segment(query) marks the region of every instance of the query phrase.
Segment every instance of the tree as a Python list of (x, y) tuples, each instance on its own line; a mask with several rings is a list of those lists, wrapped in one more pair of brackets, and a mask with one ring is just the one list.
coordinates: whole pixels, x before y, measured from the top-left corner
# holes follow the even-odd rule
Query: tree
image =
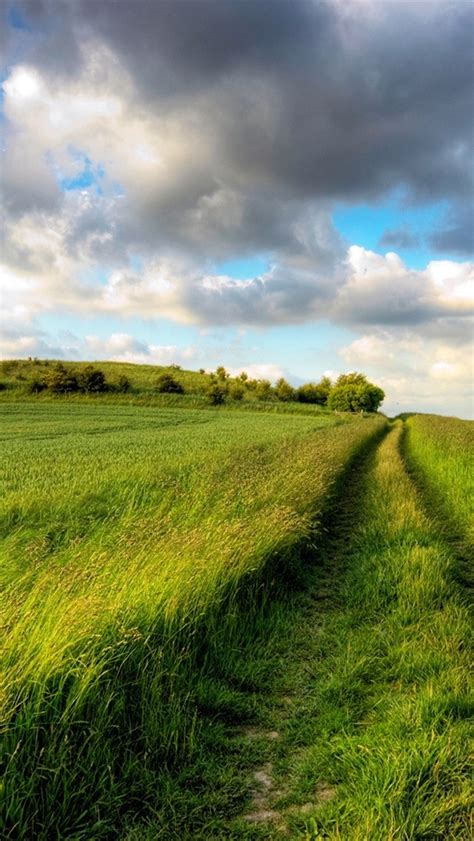
[(258, 400), (263, 401), (270, 399), (272, 395), (272, 389), (270, 381), (265, 379), (257, 380), (257, 384), (255, 390), (256, 396)]
[(224, 382), (227, 378), (228, 380), (229, 375), (224, 366), (218, 366), (216, 369), (216, 374), (218, 379)]
[(126, 375), (122, 374), (118, 377), (117, 386), (117, 391), (121, 393), (128, 393), (131, 389), (131, 385), (130, 381)]
[(158, 377), (156, 384), (156, 390), (160, 393), (167, 393), (182, 394), (184, 393), (184, 389), (181, 383), (176, 380), (171, 374), (163, 374)]
[(220, 405), (224, 403), (226, 394), (225, 390), (217, 383), (212, 383), (207, 390), (207, 394), (209, 401), (212, 405)]
[(373, 412), (377, 411), (385, 396), (384, 391), (379, 387), (369, 382), (364, 374), (354, 373), (342, 375), (337, 380), (335, 385), (331, 390), (328, 402), (329, 408), (339, 411), (355, 412), (362, 411)]
[(79, 388), (86, 393), (102, 393), (107, 391), (108, 387), (104, 373), (99, 369), (95, 368), (91, 365), (87, 365), (82, 371), (79, 376), (78, 381)]
[(283, 378), (280, 378), (277, 382), (275, 388), (275, 394), (278, 400), (283, 402), (287, 402), (293, 400), (295, 396), (295, 391), (291, 385)]
[(72, 371), (66, 368), (63, 363), (58, 362), (54, 366), (45, 376), (44, 381), (49, 389), (56, 394), (67, 394), (77, 392), (79, 389), (79, 383), (76, 374)]
[(234, 400), (240, 401), (243, 399), (245, 392), (245, 387), (239, 382), (237, 381), (233, 383), (228, 387), (228, 393), (230, 397)]
[(47, 389), (47, 385), (44, 379), (38, 377), (34, 377), (29, 384), (29, 389), (30, 393), (36, 394), (41, 392)]
[(303, 385), (298, 388), (296, 396), (298, 401), (305, 403), (310, 403), (322, 405), (326, 405), (332, 385), (331, 380), (327, 377), (323, 377), (319, 383), (308, 383)]

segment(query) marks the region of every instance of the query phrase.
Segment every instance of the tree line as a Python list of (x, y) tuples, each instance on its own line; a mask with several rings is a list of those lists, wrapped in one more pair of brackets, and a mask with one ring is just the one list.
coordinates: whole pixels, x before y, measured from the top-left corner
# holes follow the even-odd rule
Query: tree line
[[(356, 372), (340, 375), (334, 382), (326, 375), (317, 382), (310, 382), (295, 388), (282, 377), (273, 385), (268, 379), (251, 379), (245, 371), (233, 378), (223, 366), (219, 366), (215, 371), (208, 374), (201, 368), (199, 373), (206, 376), (205, 385), (192, 387), (191, 393), (204, 393), (212, 405), (221, 405), (228, 401), (256, 400), (264, 402), (295, 402), (318, 405), (343, 412), (377, 411), (385, 396), (384, 391), (378, 386), (370, 382), (364, 374)], [(92, 394), (102, 394), (108, 392), (129, 393), (133, 388), (128, 378), (122, 373), (114, 383), (109, 382), (101, 369), (89, 364), (79, 371), (58, 361), (41, 377), (36, 377), (29, 383), (29, 389), (33, 394), (47, 390), (53, 394), (64, 395), (77, 393)], [(179, 377), (179, 366), (175, 365), (157, 377), (154, 386), (154, 392), (180, 395), (185, 393), (185, 388)]]
[[(295, 388), (283, 378), (278, 379), (274, 387), (267, 379), (250, 379), (245, 371), (233, 379), (222, 365), (210, 374), (207, 395), (211, 403), (215, 405), (223, 404), (227, 398), (240, 401), (249, 393), (253, 393), (256, 399), (262, 401), (298, 402), (325, 406), (332, 410), (344, 412), (377, 411), (385, 396), (384, 391), (378, 386), (370, 382), (364, 374), (356, 372), (340, 375), (334, 383), (326, 376), (316, 383), (307, 383)], [(157, 390), (161, 392), (176, 393), (185, 393), (182, 384), (171, 374), (163, 374), (158, 378)], [(206, 373), (201, 368), (200, 373)]]

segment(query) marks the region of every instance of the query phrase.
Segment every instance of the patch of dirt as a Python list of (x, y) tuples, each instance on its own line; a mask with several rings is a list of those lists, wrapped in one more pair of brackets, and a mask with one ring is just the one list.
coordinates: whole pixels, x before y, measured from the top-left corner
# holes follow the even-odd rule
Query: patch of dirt
[(315, 790), (315, 796), (317, 803), (326, 802), (334, 798), (336, 794), (336, 788), (325, 782), (321, 782), (316, 785)]
[(260, 727), (252, 725), (247, 725), (240, 728), (238, 732), (243, 736), (252, 740), (263, 739), (271, 740), (275, 740), (280, 738), (280, 733), (275, 730), (262, 730)]
[(244, 819), (250, 822), (274, 821), (282, 818), (279, 814), (268, 806), (268, 797), (273, 787), (273, 781), (271, 776), (272, 768), (272, 764), (268, 763), (260, 769), (254, 772), (253, 777), (255, 784), (252, 790), (252, 800), (251, 802), (252, 810), (244, 816)]

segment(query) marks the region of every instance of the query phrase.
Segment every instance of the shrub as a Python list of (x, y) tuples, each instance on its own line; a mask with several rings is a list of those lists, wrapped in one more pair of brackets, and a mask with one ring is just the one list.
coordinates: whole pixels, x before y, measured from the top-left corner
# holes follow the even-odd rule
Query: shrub
[(238, 382), (235, 382), (229, 387), (228, 392), (230, 397), (234, 400), (241, 401), (243, 398), (245, 393), (245, 389), (243, 385)]
[(270, 399), (272, 395), (272, 389), (270, 381), (263, 379), (258, 381), (255, 390), (257, 399), (262, 401)]
[(295, 391), (291, 385), (283, 378), (280, 378), (277, 382), (275, 388), (275, 394), (278, 400), (285, 402), (293, 400), (295, 396)]
[(323, 405), (327, 405), (328, 398), (332, 385), (330, 379), (327, 377), (323, 377), (319, 383), (308, 383), (299, 387), (296, 393), (296, 398), (299, 402)]
[(130, 381), (126, 375), (121, 374), (118, 379), (117, 383), (116, 390), (121, 393), (128, 393), (131, 389), (131, 385)]
[(171, 374), (163, 374), (158, 377), (156, 384), (156, 390), (160, 393), (167, 393), (182, 394), (184, 393), (184, 389), (181, 383), (176, 380)]
[(213, 405), (222, 405), (225, 401), (226, 392), (219, 384), (214, 383), (209, 386), (207, 391), (208, 401)]
[(47, 387), (55, 394), (65, 394), (77, 392), (79, 389), (79, 384), (77, 376), (74, 372), (66, 368), (63, 363), (56, 363), (52, 369), (46, 374), (44, 381)]
[(224, 366), (218, 366), (216, 370), (216, 375), (219, 380), (224, 381), (228, 379), (229, 375)]
[(86, 393), (102, 393), (108, 390), (108, 387), (104, 373), (99, 369), (95, 368), (91, 365), (87, 365), (80, 374), (78, 378), (79, 388)]
[(331, 390), (328, 401), (329, 408), (335, 410), (353, 412), (362, 411), (373, 412), (377, 411), (385, 396), (384, 391), (379, 387), (369, 382), (363, 374), (353, 373), (354, 374), (341, 375), (338, 379), (335, 386)]
[(48, 388), (44, 378), (35, 377), (29, 384), (28, 389), (30, 393), (36, 394), (41, 392)]

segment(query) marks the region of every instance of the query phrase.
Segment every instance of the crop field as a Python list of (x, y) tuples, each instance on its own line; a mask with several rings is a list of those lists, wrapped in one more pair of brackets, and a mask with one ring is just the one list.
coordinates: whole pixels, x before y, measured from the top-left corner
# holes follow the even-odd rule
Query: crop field
[[(10, 400), (0, 403), (2, 458), (1, 482), (2, 626), (1, 695), (5, 765), (2, 837), (13, 839), (121, 839), (125, 841), (244, 838), (356, 839), (469, 838), (469, 777), (466, 750), (470, 696), (467, 662), (469, 619), (465, 587), (455, 576), (458, 564), (465, 563), (472, 534), (466, 498), (472, 425), (453, 419), (417, 416), (390, 425), (386, 418), (225, 408), (127, 405), (106, 400)], [(452, 542), (441, 517), (451, 519), (463, 543)]]

